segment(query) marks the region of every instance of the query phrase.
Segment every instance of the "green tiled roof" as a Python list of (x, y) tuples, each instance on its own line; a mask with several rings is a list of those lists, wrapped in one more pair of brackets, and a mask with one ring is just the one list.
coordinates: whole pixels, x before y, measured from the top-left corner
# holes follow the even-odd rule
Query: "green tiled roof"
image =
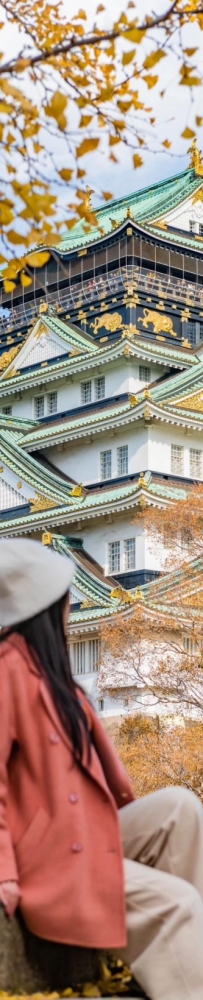
[(199, 252), (203, 253), (203, 239), (197, 237), (193, 235), (186, 233), (178, 233), (178, 230), (172, 232), (171, 229), (162, 229), (158, 226), (154, 226), (150, 225), (149, 230), (150, 234), (166, 241), (185, 248), (186, 246), (194, 250), (198, 250)]
[[(162, 216), (180, 204), (193, 194), (202, 184), (202, 178), (196, 176), (193, 169), (188, 169), (182, 173), (121, 198), (116, 199), (96, 210), (98, 221), (98, 227), (93, 228), (87, 233), (82, 222), (78, 222), (72, 231), (65, 234), (55, 248), (62, 254), (66, 254), (75, 248), (85, 246), (101, 239), (101, 228), (105, 235), (110, 234), (112, 230), (111, 220), (117, 221), (121, 226), (124, 221), (128, 210), (130, 208), (137, 223), (143, 225)], [(197, 244), (194, 239), (193, 246)]]
[[(49, 527), (60, 524), (71, 524), (71, 526), (79, 520), (84, 521), (96, 512), (104, 516), (107, 510), (117, 512), (132, 508), (139, 503), (139, 498), (143, 490), (136, 481), (132, 483), (125, 483), (99, 490), (92, 490), (82, 497), (71, 496), (67, 485), (67, 500), (65, 504), (61, 496), (54, 508), (49, 508), (45, 511), (33, 512), (29, 514), (0, 522), (0, 534), (15, 533), (23, 534), (25, 530), (31, 527), (40, 528), (46, 523)], [(185, 489), (170, 485), (165, 486), (154, 481), (144, 491), (146, 498), (150, 503), (150, 496), (158, 502), (181, 498), (185, 499), (186, 495)], [(46, 496), (50, 495), (46, 486)], [(38, 490), (43, 488), (38, 483)], [(39, 464), (35, 462), (35, 468)]]
[(193, 369), (184, 371), (175, 375), (161, 383), (160, 385), (154, 386), (151, 391), (151, 396), (154, 403), (165, 404), (170, 403), (170, 401), (180, 397), (181, 399), (193, 392), (197, 391), (203, 387), (203, 351), (201, 356), (196, 357), (197, 363)]
[(72, 483), (65, 483), (60, 474), (50, 472), (46, 467), (30, 456), (25, 454), (19, 445), (19, 441), (14, 438), (12, 433), (4, 431), (0, 431), (0, 461), (1, 465), (6, 466), (20, 478), (32, 486), (34, 492), (44, 495), (57, 503), (63, 503), (68, 500), (68, 497), (73, 485)]
[(70, 418), (63, 418), (62, 420), (56, 421), (37, 427), (36, 431), (32, 431), (26, 435), (26, 443), (23, 437), (20, 444), (28, 451), (39, 444), (40, 448), (48, 445), (53, 446), (59, 437), (68, 438), (76, 437), (80, 438), (82, 430), (87, 431), (90, 427), (96, 430), (97, 427), (101, 427), (109, 421), (132, 415), (133, 410), (128, 402), (116, 406), (112, 402), (112, 406), (103, 407), (99, 410), (88, 413), (85, 409), (77, 416)]
[(169, 346), (168, 344), (162, 345), (153, 340), (148, 341), (146, 337), (140, 335), (135, 341), (118, 339), (115, 343), (102, 343), (91, 340), (88, 352), (75, 356), (69, 356), (64, 359), (62, 354), (60, 362), (53, 360), (46, 367), (41, 362), (38, 368), (34, 367), (28, 371), (21, 370), (17, 376), (14, 372), (13, 377), (8, 380), (4, 377), (0, 378), (0, 395), (10, 395), (20, 389), (26, 389), (31, 385), (40, 385), (72, 373), (79, 373), (84, 370), (89, 371), (92, 366), (95, 370), (101, 363), (106, 366), (119, 357), (128, 364), (130, 358), (124, 355), (124, 348), (128, 343), (132, 357), (139, 357), (160, 362), (187, 369), (192, 368), (198, 363), (199, 359), (193, 352)]
[(58, 317), (49, 313), (44, 319), (44, 315), (40, 316), (42, 323), (67, 342), (71, 342), (73, 346), (86, 352), (95, 353), (98, 351), (98, 345), (88, 334), (82, 333), (80, 329), (73, 324), (69, 324)]
[[(92, 564), (91, 560), (84, 551), (82, 545), (79, 550), (74, 548), (74, 542), (71, 546), (65, 536), (60, 536), (55, 533), (52, 537), (52, 544), (54, 549), (60, 553), (70, 557), (74, 560), (76, 568), (74, 579), (74, 585), (86, 599), (94, 603), (95, 606), (101, 607), (105, 607), (112, 604), (111, 591), (115, 584), (112, 580), (111, 586), (102, 576), (102, 572), (98, 573), (96, 569)], [(115, 600), (114, 605), (115, 608)]]

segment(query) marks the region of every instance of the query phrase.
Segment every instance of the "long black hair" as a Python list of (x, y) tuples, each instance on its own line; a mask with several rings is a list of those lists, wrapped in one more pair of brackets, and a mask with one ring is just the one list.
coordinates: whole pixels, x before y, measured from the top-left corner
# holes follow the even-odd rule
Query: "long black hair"
[[(69, 654), (67, 646), (63, 618), (64, 607), (67, 599), (67, 594), (45, 610), (27, 620), (10, 628), (7, 633), (7, 638), (15, 645), (15, 634), (21, 635), (25, 641), (35, 665), (47, 683), (60, 719), (65, 730), (71, 739), (73, 747), (73, 754), (76, 760), (81, 764), (85, 737), (88, 745), (88, 754), (90, 758), (90, 739), (87, 718), (79, 699), (75, 683), (72, 675)], [(1, 636), (2, 641), (5, 637), (5, 632)]]

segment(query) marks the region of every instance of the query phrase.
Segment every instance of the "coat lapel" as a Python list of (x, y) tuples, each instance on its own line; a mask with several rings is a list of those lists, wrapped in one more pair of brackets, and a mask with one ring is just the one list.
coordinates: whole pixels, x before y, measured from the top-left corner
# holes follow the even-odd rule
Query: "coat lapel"
[[(47, 686), (43, 678), (40, 678), (40, 692), (43, 703), (48, 713), (54, 727), (60, 735), (62, 740), (72, 754), (72, 745), (70, 737), (66, 733), (64, 728), (60, 720), (51, 695)], [(89, 762), (88, 757), (87, 745), (84, 741), (84, 745), (82, 761), (82, 765), (84, 769), (96, 783), (100, 785), (104, 791), (110, 793), (99, 757), (94, 746), (91, 747), (91, 759)]]
[(68, 745), (69, 751), (71, 748), (71, 740), (67, 733), (66, 733), (54, 704), (51, 694), (43, 678), (40, 678), (40, 692), (42, 700), (51, 720), (54, 727), (60, 735), (64, 743)]

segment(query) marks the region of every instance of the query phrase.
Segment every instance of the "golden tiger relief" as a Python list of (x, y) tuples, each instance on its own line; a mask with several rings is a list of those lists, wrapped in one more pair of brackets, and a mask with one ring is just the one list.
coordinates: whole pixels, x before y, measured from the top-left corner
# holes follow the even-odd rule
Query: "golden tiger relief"
[(105, 313), (96, 318), (94, 323), (90, 324), (94, 331), (95, 336), (98, 333), (99, 329), (104, 328), (110, 332), (115, 332), (119, 329), (123, 327), (122, 316), (117, 312), (113, 313)]
[(149, 324), (153, 324), (155, 334), (158, 334), (162, 332), (168, 333), (175, 338), (177, 335), (173, 327), (173, 321), (171, 317), (162, 314), (144, 307), (144, 319), (140, 316), (138, 317), (138, 321), (142, 322), (144, 328), (147, 329)]

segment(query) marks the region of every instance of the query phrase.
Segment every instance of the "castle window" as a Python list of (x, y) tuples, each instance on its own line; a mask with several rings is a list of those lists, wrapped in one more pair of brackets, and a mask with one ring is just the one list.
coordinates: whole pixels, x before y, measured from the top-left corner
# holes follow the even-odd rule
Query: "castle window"
[(127, 570), (134, 570), (135, 568), (135, 538), (130, 538), (125, 540), (124, 541), (124, 569)]
[(190, 451), (190, 476), (194, 479), (201, 479), (202, 477), (202, 451), (198, 449), (191, 448)]
[(88, 641), (88, 659), (89, 671), (92, 672), (96, 672), (98, 671), (99, 661), (99, 642), (96, 638)]
[(73, 642), (71, 649), (72, 655), (73, 673), (77, 675), (85, 673), (85, 641), (79, 641), (77, 642)]
[(2, 407), (2, 414), (9, 416), (13, 415), (12, 414), (12, 406), (10, 405), (6, 405)]
[(196, 232), (195, 231), (195, 221), (191, 219), (189, 221), (189, 231), (192, 233)]
[(99, 711), (103, 711), (104, 709), (104, 699), (99, 699), (98, 702), (98, 707)]
[(95, 379), (95, 399), (98, 400), (105, 398), (105, 376), (101, 376)]
[(203, 236), (203, 224), (199, 224), (199, 234), (202, 238)]
[(149, 383), (151, 378), (150, 367), (144, 365), (140, 365), (139, 368), (139, 379), (145, 383)]
[(35, 418), (38, 419), (44, 417), (44, 396), (40, 395), (40, 396), (35, 397), (34, 404), (34, 408)]
[(111, 478), (111, 450), (105, 450), (100, 453), (100, 472), (101, 480), (107, 480)]
[(91, 402), (92, 394), (92, 386), (91, 381), (85, 381), (81, 383), (81, 399), (82, 403), (86, 404)]
[(109, 566), (109, 573), (116, 573), (120, 571), (120, 543), (118, 540), (108, 544)]
[(171, 448), (171, 473), (179, 475), (183, 475), (184, 467), (184, 451), (183, 447), (172, 443)]
[(117, 472), (119, 476), (125, 475), (128, 474), (128, 445), (124, 445), (117, 448)]
[(47, 403), (48, 413), (49, 415), (54, 414), (57, 412), (57, 392), (55, 391), (49, 393), (47, 399)]

